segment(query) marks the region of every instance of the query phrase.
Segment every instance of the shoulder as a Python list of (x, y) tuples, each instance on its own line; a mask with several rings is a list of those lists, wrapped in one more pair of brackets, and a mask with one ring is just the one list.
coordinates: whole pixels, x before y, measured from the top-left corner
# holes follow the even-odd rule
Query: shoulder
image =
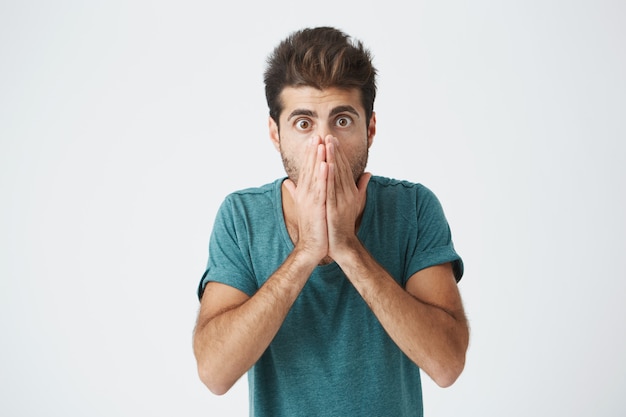
[(281, 205), (280, 188), (283, 180), (282, 178), (274, 181), (257, 187), (253, 187), (242, 189), (229, 193), (222, 202), (218, 211), (218, 218), (223, 219), (237, 223), (246, 223), (250, 221), (257, 221), (264, 218), (269, 219), (273, 219), (273, 214), (276, 208)]
[(370, 191), (379, 199), (390, 198), (394, 196), (397, 198), (409, 198), (415, 201), (436, 199), (435, 194), (426, 186), (421, 183), (398, 179), (381, 176), (372, 176), (368, 185), (368, 194)]
[(271, 196), (280, 186), (284, 180), (284, 178), (279, 178), (269, 183), (259, 186), (246, 188), (234, 191), (227, 195), (226, 200), (232, 199), (253, 199), (265, 196)]
[(421, 183), (379, 176), (372, 176), (368, 185), (367, 202), (371, 205), (377, 207), (381, 213), (397, 213), (401, 218), (410, 219), (416, 218), (423, 220), (429, 219), (432, 216), (440, 217), (444, 212), (439, 199), (431, 189)]
[(227, 195), (224, 200), (223, 205), (228, 206), (234, 206), (238, 207), (243, 206), (271, 204), (275, 202), (276, 198), (280, 198), (280, 187), (284, 179), (280, 178), (272, 182), (259, 186), (246, 188), (234, 191)]

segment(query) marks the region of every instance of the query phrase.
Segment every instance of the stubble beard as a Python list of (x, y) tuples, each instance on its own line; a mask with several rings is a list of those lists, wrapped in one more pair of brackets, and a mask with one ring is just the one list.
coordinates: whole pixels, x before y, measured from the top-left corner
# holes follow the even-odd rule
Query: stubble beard
[[(356, 184), (361, 176), (365, 171), (368, 160), (369, 149), (366, 147), (364, 152), (358, 155), (355, 161), (351, 161), (351, 169), (355, 183)], [(298, 182), (299, 170), (294, 160), (286, 155), (281, 146), (280, 151), (281, 157), (285, 171), (289, 179), (297, 186)]]

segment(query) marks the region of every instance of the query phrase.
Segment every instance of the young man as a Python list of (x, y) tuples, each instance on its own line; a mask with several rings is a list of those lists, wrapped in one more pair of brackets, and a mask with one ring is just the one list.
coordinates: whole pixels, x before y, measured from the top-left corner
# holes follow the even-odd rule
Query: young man
[(269, 130), (271, 140), (282, 157), (287, 176), (263, 186), (229, 194), (218, 212), (210, 241), (208, 266), (198, 288), (201, 305), (194, 336), (194, 350), (201, 379), (213, 393), (223, 394), (247, 371), (251, 396), (251, 416), (422, 416), (420, 368), (441, 386), (450, 386), (463, 370), (469, 334), (457, 283), (463, 272), (463, 263), (454, 249), (447, 221), (436, 197), (422, 185), (366, 174), (367, 155), (377, 129), (373, 105), (376, 93), (375, 72), (368, 50), (335, 28), (324, 27), (297, 31), (279, 44), (270, 57), (265, 75), (266, 95), (270, 111)]

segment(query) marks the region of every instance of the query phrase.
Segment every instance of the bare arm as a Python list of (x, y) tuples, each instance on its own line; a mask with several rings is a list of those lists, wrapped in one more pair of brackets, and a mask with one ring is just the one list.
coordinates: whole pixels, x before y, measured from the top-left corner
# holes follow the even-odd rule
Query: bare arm
[(193, 346), (201, 381), (214, 393), (220, 395), (228, 391), (232, 386), (261, 356), (277, 333), (287, 314), (315, 266), (294, 251), (281, 266), (252, 297), (232, 287), (214, 282), (208, 283), (203, 296), (195, 330)]
[(366, 187), (370, 177), (367, 173), (362, 175), (357, 184), (353, 181), (349, 163), (338, 142), (331, 138), (326, 140), (328, 161), (327, 204), (329, 254), (338, 264), (376, 316), (389, 335), (404, 353), (433, 379), (440, 386), (449, 386), (457, 379), (464, 367), (469, 338), (469, 331), (457, 285), (450, 264), (434, 266), (415, 273), (407, 282), (406, 289), (401, 287), (369, 253), (356, 236), (356, 225), (365, 203)]
[(370, 255), (362, 246), (350, 255), (338, 262), (346, 274), (390, 336), (403, 352), (439, 385), (445, 387), (452, 385), (461, 373), (464, 367), (469, 338), (469, 331), (457, 286), (450, 263), (427, 268), (418, 272), (409, 279), (405, 291)]
[(208, 283), (204, 293), (194, 335), (194, 350), (201, 380), (213, 393), (224, 394), (258, 360), (274, 338), (295, 300), (318, 263), (327, 253), (328, 244), (325, 217), (326, 177), (325, 148), (319, 137), (307, 147), (305, 160), (297, 188), (289, 179), (283, 185), (293, 199), (296, 210), (299, 238), (293, 252), (256, 293), (251, 297), (240, 291), (222, 284)]

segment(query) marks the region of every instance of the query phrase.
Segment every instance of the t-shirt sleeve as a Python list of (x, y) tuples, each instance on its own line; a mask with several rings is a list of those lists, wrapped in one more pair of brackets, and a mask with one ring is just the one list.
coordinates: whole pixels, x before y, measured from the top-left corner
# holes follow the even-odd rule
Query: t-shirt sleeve
[(201, 299), (207, 283), (212, 281), (222, 283), (238, 289), (251, 296), (256, 292), (257, 286), (247, 249), (249, 244), (245, 227), (245, 222), (241, 221), (242, 217), (238, 215), (233, 200), (227, 197), (218, 210), (209, 242), (209, 255), (206, 269), (200, 281), (197, 292), (199, 300)]
[(457, 283), (462, 278), (464, 270), (463, 261), (454, 248), (450, 228), (439, 200), (432, 191), (422, 185), (417, 194), (417, 239), (409, 265), (410, 277), (416, 272), (431, 266), (451, 262)]

